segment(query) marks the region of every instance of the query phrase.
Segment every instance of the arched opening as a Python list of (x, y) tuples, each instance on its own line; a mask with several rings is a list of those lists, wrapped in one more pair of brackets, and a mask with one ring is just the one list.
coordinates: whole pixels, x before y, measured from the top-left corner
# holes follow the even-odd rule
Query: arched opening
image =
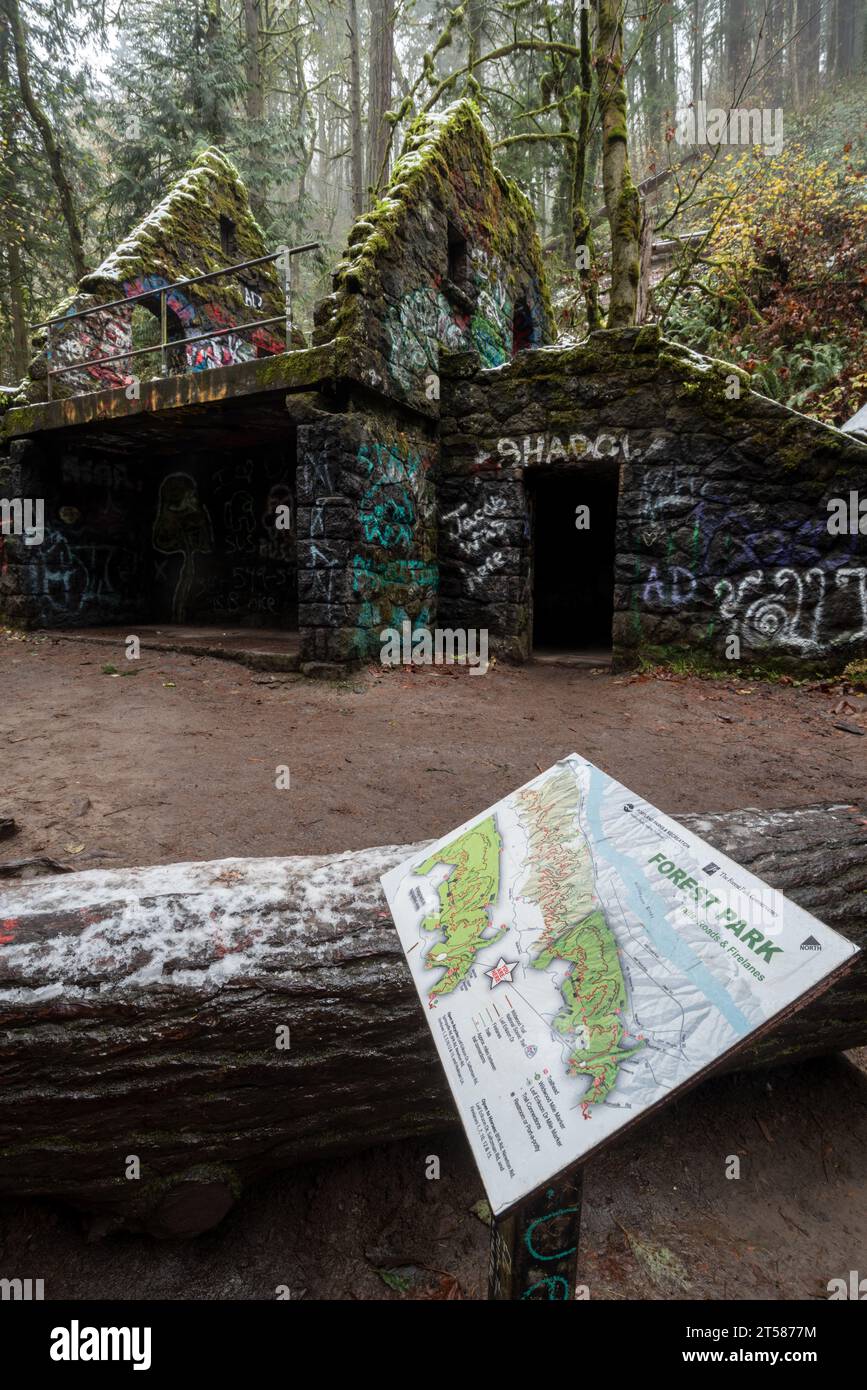
[[(132, 349), (153, 348), (157, 350), (130, 359), (128, 366), (129, 373), (144, 381), (162, 376), (162, 355), (159, 349), (161, 342), (160, 311), (159, 297), (137, 301), (132, 307), (131, 318)], [(166, 311), (167, 337), (171, 345), (167, 352), (167, 368), (170, 375), (181, 373), (185, 370), (185, 357), (184, 348), (180, 346), (185, 338), (184, 328), (177, 314), (167, 304)]]

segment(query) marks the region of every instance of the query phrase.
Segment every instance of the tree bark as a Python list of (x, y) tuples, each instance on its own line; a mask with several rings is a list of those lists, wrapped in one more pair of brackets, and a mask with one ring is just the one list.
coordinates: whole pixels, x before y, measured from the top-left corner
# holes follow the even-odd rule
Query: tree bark
[(88, 272), (84, 256), (83, 240), (73, 191), (65, 170), (64, 151), (57, 139), (48, 116), (38, 101), (31, 85), (25, 26), (20, 11), (18, 0), (0, 0), (7, 16), (11, 30), (22, 103), (39, 134), (48, 161), (67, 231), (71, 258), (76, 279), (80, 280)]
[(801, 110), (813, 100), (818, 89), (821, 46), (821, 11), (818, 0), (795, 0), (795, 33), (793, 63), (795, 102), (796, 109)]
[(640, 196), (631, 176), (627, 150), (626, 92), (623, 65), (623, 12), (620, 0), (596, 0), (597, 34), (596, 66), (602, 116), (602, 163), (604, 196), (611, 237), (611, 282), (607, 323), (609, 329), (634, 325), (639, 279)]
[(704, 44), (704, 0), (691, 0), (690, 54), (691, 89), (688, 102), (697, 103), (703, 96)]
[(725, 72), (726, 94), (732, 106), (738, 106), (748, 80), (752, 54), (748, 23), (748, 0), (726, 0), (724, 33), (725, 37)]
[(0, 219), (5, 247), (5, 268), (8, 287), (7, 299), (9, 320), (12, 328), (10, 347), (11, 381), (17, 383), (26, 375), (30, 354), (24, 291), (25, 271), (21, 248), (23, 242), (22, 215), (16, 189), (19, 162), (17, 142), (17, 124), (10, 82), (10, 53), (11, 31), (7, 20), (0, 25), (0, 130), (5, 148), (2, 179), (0, 183)]
[[(443, 1128), (455, 1122), (455, 1112), (378, 878), (420, 846), (380, 848), (316, 858), (242, 859), (125, 870), (89, 871), (1, 887), (0, 1034), (3, 1038), (0, 1101), (0, 1194), (58, 1196), (100, 1215), (104, 1226), (142, 1227), (158, 1234), (193, 1234), (220, 1219), (246, 1181), (296, 1162)], [(867, 947), (867, 819), (850, 806), (773, 812), (745, 811), (679, 818), (693, 831), (860, 945)], [(867, 950), (845, 978), (785, 1022), (736, 1064), (743, 1067), (806, 1057), (867, 1042)], [(133, 1155), (142, 1165), (139, 1179), (126, 1177)]]
[(368, 0), (370, 20), (370, 53), (368, 77), (367, 179), (371, 194), (375, 197), (386, 180), (388, 171), (386, 157), (389, 146), (389, 126), (384, 116), (390, 111), (392, 96), (394, 42), (394, 0)]
[(833, 38), (829, 40), (829, 71), (837, 78), (843, 78), (858, 70), (860, 55), (856, 51), (857, 14), (856, 0), (837, 0), (832, 9)]
[(251, 153), (255, 161), (255, 172), (248, 182), (250, 201), (254, 215), (260, 223), (264, 221), (267, 213), (267, 183), (263, 175), (263, 166), (268, 153), (263, 138), (263, 124), (265, 116), (265, 88), (260, 49), (260, 0), (243, 0), (245, 91), (245, 109), (251, 132), (249, 139)]
[(354, 217), (360, 216), (365, 210), (364, 187), (360, 65), (358, 14), (357, 0), (347, 0), (348, 6), (347, 26), (350, 45), (350, 143), (352, 212)]
[(588, 333), (597, 330), (601, 325), (601, 319), (591, 222), (586, 207), (585, 190), (590, 142), (590, 108), (592, 93), (592, 49), (589, 11), (581, 7), (579, 19), (580, 73), (580, 102), (578, 144), (576, 148), (573, 189), (573, 246), (579, 265), (579, 277), (585, 304)]

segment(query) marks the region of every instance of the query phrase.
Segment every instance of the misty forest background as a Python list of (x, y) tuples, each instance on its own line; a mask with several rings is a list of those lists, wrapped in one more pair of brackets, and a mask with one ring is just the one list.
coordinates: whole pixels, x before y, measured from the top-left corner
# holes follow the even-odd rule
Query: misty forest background
[[(563, 338), (578, 338), (616, 309), (617, 233), (612, 261), (605, 178), (639, 190), (646, 238), (671, 244), (656, 261), (649, 298), (637, 311), (689, 345), (748, 367), (758, 390), (829, 422), (841, 424), (867, 400), (863, 337), (867, 274), (864, 204), (865, 132), (865, 5), (859, 0), (594, 0), (588, 12), (575, 0), (466, 0), (460, 7), (433, 0), (0, 0), (0, 382), (12, 385), (26, 373), (30, 324), (38, 320), (145, 215), (204, 145), (218, 144), (240, 168), (269, 247), (321, 238), (326, 254), (305, 260), (303, 291), (308, 304), (329, 290), (328, 267), (338, 259), (349, 225), (376, 197), (412, 121), (466, 94), (477, 100), (502, 168), (520, 182), (536, 209)], [(711, 107), (782, 108), (785, 139), (779, 154), (738, 146), (692, 150), (675, 139), (675, 113), (701, 98)], [(605, 164), (605, 150), (625, 96), (629, 165)]]

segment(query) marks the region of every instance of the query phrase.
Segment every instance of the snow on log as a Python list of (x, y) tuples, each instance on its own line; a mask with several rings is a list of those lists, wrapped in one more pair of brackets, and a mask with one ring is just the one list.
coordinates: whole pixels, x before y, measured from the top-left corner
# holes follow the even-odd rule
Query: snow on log
[[(247, 1181), (296, 1162), (445, 1128), (456, 1116), (379, 884), (379, 875), (421, 847), (403, 845), (318, 857), (236, 859), (122, 870), (97, 870), (0, 886), (0, 1194), (59, 1196), (96, 1215), (99, 1229), (124, 1226), (166, 1235), (197, 1233), (221, 1219)], [(867, 947), (867, 816), (850, 805), (771, 812), (751, 810), (680, 818), (685, 825), (855, 942)], [(749, 1054), (744, 1065), (780, 1062), (867, 1043), (867, 952), (843, 980), (782, 1025)]]

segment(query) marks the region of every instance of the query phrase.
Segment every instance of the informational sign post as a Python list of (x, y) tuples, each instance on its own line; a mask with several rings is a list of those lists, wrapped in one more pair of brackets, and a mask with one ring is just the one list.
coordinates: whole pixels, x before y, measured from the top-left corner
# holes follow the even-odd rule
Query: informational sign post
[(561, 1184), (546, 1194), (545, 1186), (750, 1041), (805, 997), (822, 989), (852, 959), (858, 948), (586, 760), (574, 754), (383, 876), (384, 892), (495, 1217), (502, 1218), (531, 1196), (555, 1212), (564, 1210)]

